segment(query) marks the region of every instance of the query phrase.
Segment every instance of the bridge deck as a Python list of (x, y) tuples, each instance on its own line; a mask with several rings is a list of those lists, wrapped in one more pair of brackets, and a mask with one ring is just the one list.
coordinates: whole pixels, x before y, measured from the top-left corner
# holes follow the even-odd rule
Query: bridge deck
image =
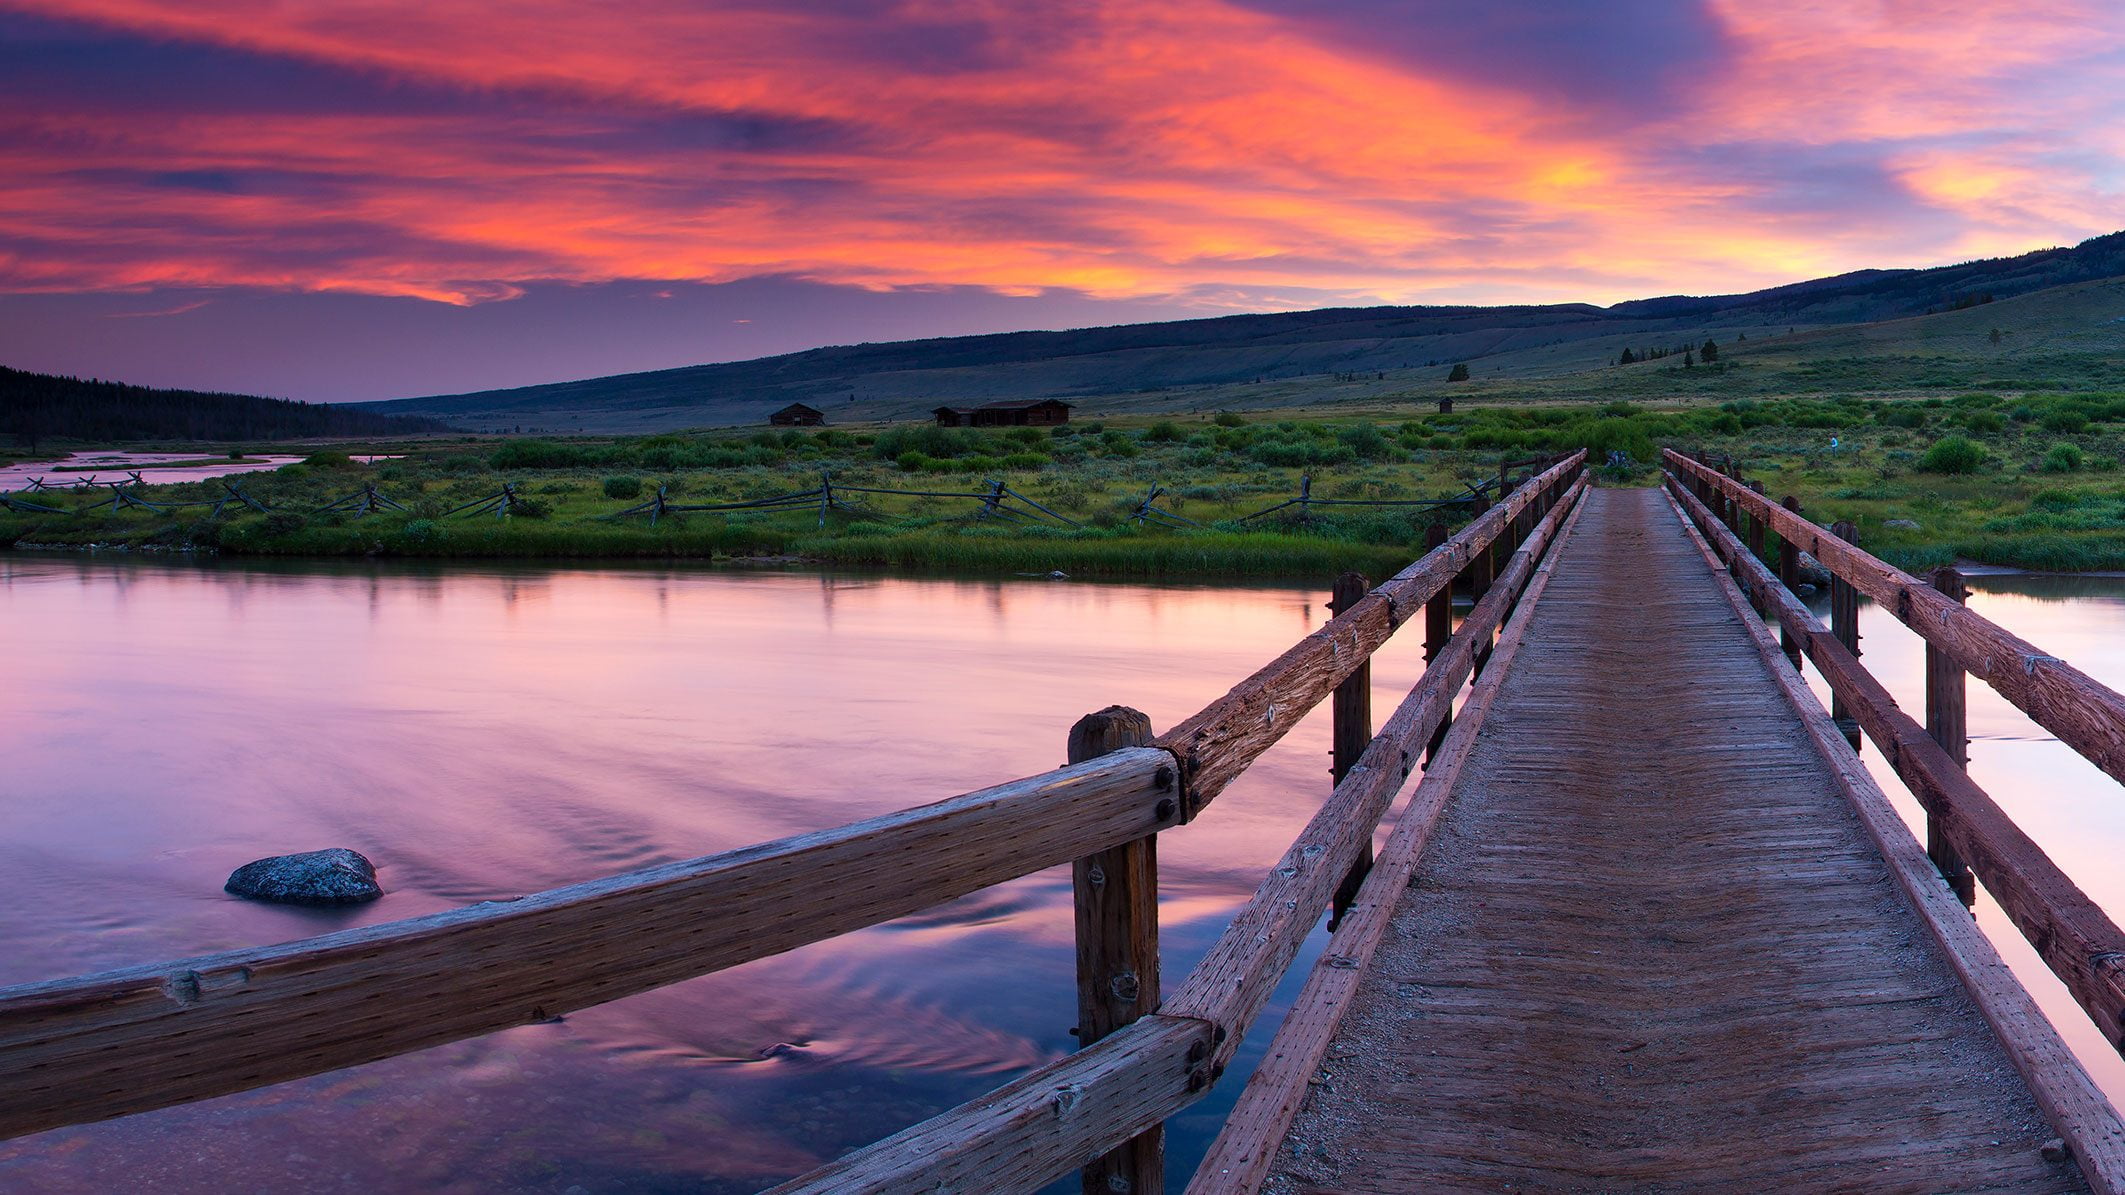
[(2053, 1132), (1889, 872), (1694, 544), (1656, 491), (1597, 490), (1593, 491), (1430, 843), (1276, 1164), (1269, 1191), (1845, 1189), (1873, 1191), (2083, 1191), (2079, 1172), (2040, 1155)]

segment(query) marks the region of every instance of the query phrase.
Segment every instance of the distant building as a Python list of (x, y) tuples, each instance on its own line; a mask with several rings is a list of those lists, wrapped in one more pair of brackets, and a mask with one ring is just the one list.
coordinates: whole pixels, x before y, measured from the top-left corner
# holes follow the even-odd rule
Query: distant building
[(1454, 409), (1454, 399), (1450, 396), (1443, 396), (1438, 401), (1438, 413), (1443, 414), (1452, 414)]
[(994, 427), (1059, 425), (1069, 422), (1071, 404), (1052, 399), (995, 401), (972, 407), (940, 406), (933, 413), (939, 426), (949, 427)]
[(822, 412), (810, 406), (800, 403), (793, 403), (769, 415), (769, 423), (776, 426), (823, 426), (826, 418)]

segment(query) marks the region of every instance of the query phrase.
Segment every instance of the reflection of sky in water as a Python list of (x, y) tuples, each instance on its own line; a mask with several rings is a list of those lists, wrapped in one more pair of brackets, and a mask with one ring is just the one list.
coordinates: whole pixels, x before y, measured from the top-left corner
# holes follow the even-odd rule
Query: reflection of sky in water
[[(191, 453), (78, 452), (61, 459), (0, 465), (0, 492), (27, 489), (34, 478), (55, 486), (126, 481), (129, 471), (140, 471), (149, 484), (171, 484), (274, 469), (304, 459), (301, 455), (256, 455), (237, 461)], [(355, 455), (350, 459), (366, 463), (399, 458), (391, 456)]]
[[(0, 983), (16, 983), (391, 920), (841, 823), (1055, 766), (1076, 716), (1115, 702), (1143, 707), (1161, 728), (1192, 712), (1325, 618), (1318, 594), (1282, 589), (955, 581), (660, 568), (577, 569), (185, 563), (0, 555), (0, 619), (12, 628), (0, 701)], [(921, 916), (534, 1026), (221, 1100), (0, 1144), (0, 1188), (95, 1192), (152, 1184), (165, 1190), (310, 1189), (750, 1190), (960, 1102), (1070, 1048), (1074, 1004), (1067, 868), (993, 888)], [(1196, 824), (1164, 835), (1160, 850), (1168, 983), (1185, 973), (1311, 813), (1327, 784), (1326, 711), (1302, 724)], [(380, 862), (387, 899), (348, 913), (318, 913), (249, 905), (219, 892), (230, 868), (260, 855), (329, 845), (359, 848)], [(1191, 1167), (1244, 1078), (1239, 1069), (1173, 1127), (1176, 1176)], [(1419, 625), (1379, 656), (1375, 708), (1383, 718), (1420, 669)], [(1259, 1056), (1278, 1006), (1241, 1061)]]
[[(1967, 682), (1971, 773), (2039, 846), (2114, 918), (2125, 917), (2125, 806), (2118, 783), (2058, 741), (1982, 681)], [(1972, 576), (1970, 606), (1985, 617), (2112, 688), (2125, 688), (2125, 577)], [(2125, 1106), (2125, 1063), (1980, 886), (1978, 920), (2115, 1105)], [(1863, 602), (1860, 624), (1863, 662), (1916, 720), (1925, 720), (1924, 641), (1872, 603)], [(1861, 756), (1922, 840), (1923, 813), (1870, 741)], [(1810, 669), (1810, 684), (1827, 701), (1827, 689)], [(1817, 599), (1815, 612), (1827, 620), (1826, 598)]]

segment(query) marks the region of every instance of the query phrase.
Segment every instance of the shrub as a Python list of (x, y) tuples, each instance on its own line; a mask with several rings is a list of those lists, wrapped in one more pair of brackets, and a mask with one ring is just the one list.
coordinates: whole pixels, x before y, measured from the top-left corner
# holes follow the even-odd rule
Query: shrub
[(2053, 446), (2047, 453), (2042, 462), (2042, 471), (2049, 473), (2062, 473), (2079, 471), (2085, 461), (2081, 448), (2069, 443), (2061, 443)]
[(490, 456), (490, 462), (495, 469), (556, 468), (576, 467), (587, 463), (588, 453), (579, 446), (539, 440), (518, 440), (504, 444)]
[(1962, 413), (1957, 421), (1963, 427), (1974, 434), (1986, 435), (2000, 433), (2004, 428), (2004, 421), (1999, 414), (1991, 410), (1973, 409)]
[(528, 519), (546, 519), (554, 512), (551, 504), (539, 500), (519, 497), (513, 504), (509, 513), (514, 517), (520, 517)]
[(1215, 424), (1220, 427), (1233, 428), (1245, 426), (1247, 421), (1238, 413), (1226, 411), (1217, 413), (1214, 418)]
[(638, 477), (628, 476), (614, 476), (603, 479), (602, 488), (605, 496), (612, 499), (629, 500), (639, 497), (642, 491), (642, 483)]
[(349, 469), (357, 466), (345, 451), (327, 450), (314, 453), (305, 458), (302, 463), (312, 468), (325, 469)]
[(1172, 421), (1159, 421), (1146, 428), (1141, 437), (1145, 443), (1178, 443), (1183, 437), (1180, 428)]
[(1984, 466), (1989, 456), (1983, 447), (1963, 436), (1948, 436), (1934, 443), (1920, 459), (1917, 467), (1920, 471), (1945, 474), (1965, 474), (1974, 472)]

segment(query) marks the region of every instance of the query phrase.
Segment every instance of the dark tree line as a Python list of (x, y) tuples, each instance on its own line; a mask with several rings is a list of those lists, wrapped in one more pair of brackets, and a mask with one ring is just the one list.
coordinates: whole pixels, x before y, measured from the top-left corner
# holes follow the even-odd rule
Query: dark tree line
[(196, 440), (272, 440), (315, 437), (408, 435), (453, 430), (441, 420), (415, 416), (392, 416), (325, 405), (241, 395), (152, 388), (32, 373), (0, 367), (0, 433), (9, 433), (31, 447), (44, 436), (100, 441), (192, 439)]

